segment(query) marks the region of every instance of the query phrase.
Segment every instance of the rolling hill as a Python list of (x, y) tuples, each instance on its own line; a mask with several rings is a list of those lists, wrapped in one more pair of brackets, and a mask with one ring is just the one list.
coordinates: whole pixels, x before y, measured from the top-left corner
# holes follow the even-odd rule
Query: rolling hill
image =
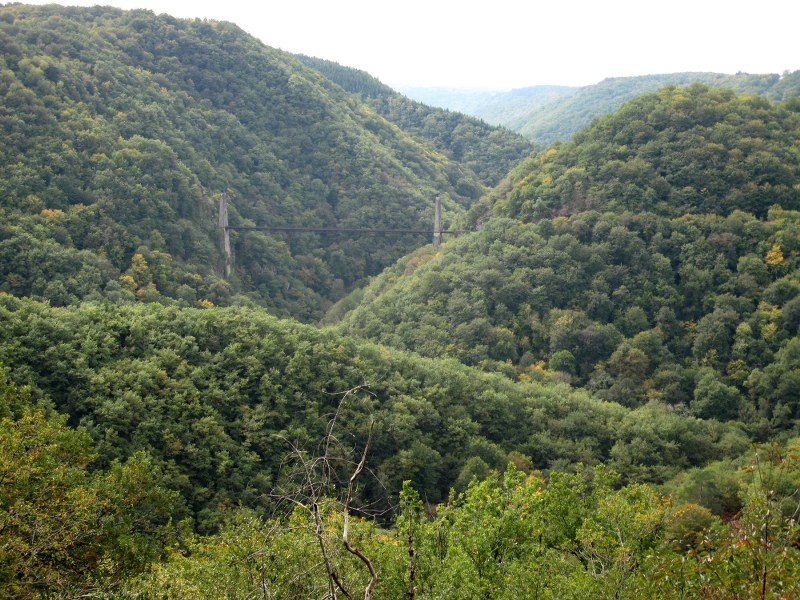
[[(222, 280), (215, 215), (218, 193), (227, 190), (232, 225), (431, 228), (433, 196), (443, 195), (448, 220), (456, 218), (481, 195), (485, 186), (469, 167), (412, 138), (355, 97), (291, 55), (265, 46), (230, 23), (180, 20), (150, 12), (11, 5), (0, 8), (2, 150), (0, 154), (0, 196), (4, 222), (0, 250), (3, 290), (18, 295), (30, 295), (60, 306), (91, 297), (222, 304), (247, 303), (265, 306), (278, 314), (314, 321), (333, 300), (426, 240), (403, 237), (282, 236), (260, 233), (232, 234), (236, 266), (231, 280)], [(495, 130), (486, 128), (474, 134), (491, 149)], [(481, 175), (491, 181), (501, 174)]]
[(448, 242), (438, 254), (424, 248), (399, 262), (358, 295), (359, 305), (344, 317), (340, 331), (430, 356), (448, 356), (517, 378), (558, 378), (593, 391), (597, 396), (635, 406), (658, 400), (707, 418), (739, 419), (760, 436), (795, 427), (800, 410), (791, 392), (797, 350), (800, 297), (798, 227), (800, 220), (800, 162), (795, 149), (800, 138), (800, 102), (793, 98), (781, 104), (698, 86), (683, 89), (671, 87), (633, 101), (579, 133), (571, 143), (555, 145), (513, 170), (510, 186), (500, 188), (470, 215), (482, 230)]

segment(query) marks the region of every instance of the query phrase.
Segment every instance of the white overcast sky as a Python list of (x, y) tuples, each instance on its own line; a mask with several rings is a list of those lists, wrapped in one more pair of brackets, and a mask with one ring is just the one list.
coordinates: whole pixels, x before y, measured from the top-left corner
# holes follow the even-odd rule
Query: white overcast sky
[[(267, 44), (291, 52), (312, 55), (364, 70), (390, 86), (431, 86), (508, 89), (541, 84), (588, 85), (607, 77), (691, 71), (778, 73), (800, 69), (800, 0), (593, 0), (383, 0), (272, 0), (249, 2), (234, 0), (118, 0), (104, 3), (124, 8), (144, 8), (178, 17), (194, 17), (232, 21)], [(58, 2), (71, 5), (93, 5), (99, 2), (78, 0)]]

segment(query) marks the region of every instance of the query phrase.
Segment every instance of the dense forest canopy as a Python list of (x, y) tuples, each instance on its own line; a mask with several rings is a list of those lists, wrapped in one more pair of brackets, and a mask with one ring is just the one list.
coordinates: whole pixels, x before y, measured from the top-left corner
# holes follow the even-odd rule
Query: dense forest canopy
[[(173, 488), (180, 489), (201, 529), (208, 530), (221, 516), (212, 507), (259, 506), (279, 479), (282, 458), (293, 443), (312, 451), (347, 390), (360, 389), (341, 409), (340, 426), (357, 439), (363, 438), (368, 413), (377, 423), (370, 461), (381, 485), (365, 492), (377, 501), (397, 492), (403, 480), (411, 479), (430, 501), (441, 501), (461, 476), (461, 488), (468, 482), (478, 456), (482, 469), (503, 468), (511, 456), (524, 457), (540, 470), (583, 462), (611, 462), (623, 473), (635, 469), (641, 479), (662, 482), (689, 466), (701, 466), (711, 460), (734, 456), (746, 448), (746, 440), (738, 429), (658, 411), (665, 431), (638, 431), (654, 414), (651, 408), (637, 412), (595, 400), (582, 391), (555, 384), (515, 383), (500, 375), (479, 373), (455, 361), (424, 359), (274, 318), (252, 309), (182, 309), (154, 304), (119, 307), (87, 304), (79, 308), (51, 308), (33, 301), (2, 298), (0, 362), (13, 366), (10, 375), (17, 386), (27, 387), (34, 402), (70, 415), (70, 424), (83, 427), (94, 438), (100, 466), (144, 450), (161, 462)], [(651, 457), (633, 456), (626, 450), (641, 435), (655, 435)], [(673, 456), (659, 455), (658, 447), (672, 442), (679, 448)], [(684, 435), (700, 445), (678, 442)]]
[[(230, 23), (180, 20), (148, 12), (11, 5), (0, 8), (0, 92), (3, 129), (0, 174), (4, 226), (0, 251), (4, 290), (19, 295), (32, 295), (62, 306), (100, 293), (112, 298), (131, 295), (163, 301), (257, 304), (305, 320), (318, 318), (327, 304), (426, 240), (406, 237), (281, 236), (259, 233), (233, 234), (236, 270), (231, 281), (222, 281), (214, 217), (218, 193), (228, 191), (232, 225), (342, 226), (432, 229), (433, 197), (444, 197), (446, 219), (453, 220), (479, 197), (484, 189), (479, 177), (453, 152), (447, 157), (415, 139), (379, 115), (366, 104), (288, 54), (265, 46)], [(469, 134), (488, 152), (507, 152), (508, 139), (486, 126)], [(511, 165), (506, 161), (484, 166), (481, 176), (489, 182), (499, 179)], [(527, 145), (517, 140), (513, 160), (524, 157)]]
[[(264, 588), (281, 597), (317, 595), (332, 585), (331, 568), (343, 589), (365, 585), (367, 568), (342, 546), (342, 511), (358, 506), (347, 538), (378, 566), (377, 591), (398, 598), (412, 584), (416, 597), (514, 597), (524, 590), (533, 597), (548, 593), (574, 598), (611, 593), (622, 598), (674, 597), (673, 577), (688, 591), (798, 590), (798, 561), (792, 499), (800, 478), (796, 441), (751, 455), (742, 426), (687, 416), (655, 402), (635, 410), (599, 400), (563, 384), (515, 383), (500, 375), (480, 373), (454, 361), (426, 359), (279, 320), (253, 309), (184, 309), (153, 304), (52, 308), (32, 300), (1, 298), (0, 358), (15, 368), (0, 373), (0, 509), (5, 525), (0, 534), (0, 590), (16, 597), (99, 595), (184, 598), (245, 595)], [(366, 448), (371, 469), (354, 497), (341, 501), (354, 460)], [(330, 460), (322, 480), (307, 461), (322, 454)], [(291, 490), (307, 491), (306, 477), (325, 485), (310, 495), (294, 496)], [(68, 411), (74, 430), (52, 410)], [(720, 520), (742, 511), (731, 526)], [(759, 469), (742, 470), (757, 460)]]
[(379, 114), (402, 129), (416, 139), (429, 141), (434, 148), (452, 160), (467, 166), (480, 177), (482, 184), (494, 186), (521, 160), (533, 151), (531, 145), (521, 136), (506, 129), (491, 126), (482, 121), (463, 114), (429, 107), (399, 94), (362, 71), (342, 66), (333, 62), (305, 56), (298, 56), (300, 60), (321, 73), (350, 92), (356, 94)]
[[(346, 486), (352, 459), (365, 447), (370, 421), (375, 423), (368, 456), (371, 467), (354, 500), (377, 519), (374, 527), (393, 523), (402, 482), (407, 480), (428, 504), (447, 500), (449, 488), (468, 492), (432, 526), (429, 535), (462, 512), (466, 520), (447, 536), (469, 536), (470, 511), (507, 510), (543, 493), (542, 471), (549, 474), (551, 502), (533, 511), (542, 519), (567, 497), (582, 498), (586, 504), (571, 504), (571, 525), (535, 547), (568, 553), (583, 519), (613, 496), (630, 511), (640, 510), (639, 493), (652, 500), (658, 518), (649, 534), (653, 546), (665, 535), (666, 504), (643, 482), (662, 483), (685, 502), (707, 502), (720, 514), (746, 505), (745, 482), (734, 473), (749, 442), (741, 425), (691, 417), (657, 403), (634, 409), (596, 399), (563, 383), (513, 382), (501, 375), (482, 373), (451, 360), (425, 359), (265, 315), (261, 310), (237, 308), (193, 309), (144, 304), (117, 307), (107, 303), (57, 309), (29, 299), (0, 298), (0, 361), (9, 366), (0, 376), (0, 463), (13, 482), (0, 484), (0, 509), (14, 525), (0, 533), (4, 541), (0, 586), (34, 598), (37, 589), (68, 594), (89, 586), (118, 586), (150, 564), (172, 556), (164, 571), (132, 586), (181, 597), (183, 586), (199, 585), (198, 598), (217, 586), (248, 586), (262, 559), (229, 562), (215, 553), (245, 535), (248, 549), (261, 538), (264, 561), (278, 560), (269, 577), (292, 581), (300, 568), (317, 573), (303, 584), (314, 587), (325, 580), (320, 562), (306, 552), (311, 526), (302, 505), (286, 513), (286, 493), (310, 474), (292, 472), (292, 461), (323, 454), (332, 460), (324, 496), (317, 496), (334, 530), (338, 526), (336, 490)], [(507, 481), (521, 498), (492, 508), (482, 502), (505, 491), (471, 487), (510, 464), (535, 476)], [(401, 585), (402, 570), (391, 556), (398, 543), (389, 541), (383, 550), (381, 586)], [(564, 480), (556, 473), (603, 463), (625, 475), (620, 479), (611, 473), (584, 481), (582, 474)], [(429, 585), (452, 585), (438, 577), (464, 569), (457, 555), (441, 549), (436, 555), (445, 568)], [(34, 513), (48, 526), (48, 538), (33, 536), (24, 519)], [(576, 583), (603, 585), (580, 567), (558, 585)], [(69, 515), (76, 533), (57, 529), (62, 515)], [(257, 515), (283, 515), (291, 521), (266, 523)], [(391, 538), (374, 531), (373, 551)], [(493, 576), (478, 572), (480, 586), (491, 585)], [(190, 530), (209, 535), (223, 527), (219, 537), (193, 537)], [(585, 496), (584, 485), (598, 486), (597, 495)], [(704, 524), (716, 521), (709, 509), (703, 509)], [(36, 577), (36, 587), (21, 585), (25, 577)], [(213, 576), (197, 583), (201, 571)], [(524, 515), (507, 513), (512, 522)], [(499, 531), (497, 540), (512, 541)], [(37, 560), (22, 560), (31, 551)], [(53, 498), (43, 505), (36, 498)]]
[[(633, 100), (574, 137), (529, 157), (530, 144), (504, 129), (409, 101), (363, 72), (270, 49), (230, 24), (100, 8), (28, 7), (0, 6), (0, 597), (548, 598), (795, 597), (800, 593), (797, 496), (800, 485), (800, 108), (791, 78), (734, 79), (771, 99), (701, 86), (669, 87)], [(478, 229), (433, 249), (423, 241), (234, 233), (235, 273), (222, 280), (215, 207), (220, 192), (228, 192), (232, 224), (430, 227), (432, 196), (442, 194), (448, 219)], [(299, 323), (318, 319), (327, 309), (328, 328)]]
[(800, 129), (800, 103), (792, 99), (781, 105), (702, 87), (669, 88), (626, 104), (616, 115), (601, 119), (570, 143), (555, 146), (523, 163), (512, 173), (510, 189), (496, 191), (488, 217), (476, 210), (474, 218), (486, 220), (480, 232), (447, 243), (438, 255), (422, 249), (385, 272), (363, 293), (361, 305), (343, 318), (342, 331), (432, 356), (447, 356), (520, 378), (556, 376), (593, 391), (597, 396), (635, 406), (656, 400), (684, 407), (697, 416), (741, 420), (761, 439), (781, 430), (795, 430), (800, 408), (796, 403), (795, 358), (798, 345), (798, 225), (800, 221), (800, 164), (796, 150)]
[(497, 211), (524, 220), (570, 214), (584, 210), (622, 210), (649, 211), (677, 217), (687, 213), (709, 213), (725, 215), (739, 209), (763, 218), (771, 204), (792, 210), (800, 208), (800, 189), (796, 188), (800, 167), (796, 150), (800, 117), (800, 98), (792, 98), (778, 106), (756, 96), (737, 96), (728, 90), (714, 90), (700, 85), (687, 88), (667, 87), (657, 93), (643, 96), (626, 104), (614, 114), (599, 119), (590, 127), (576, 135), (572, 143), (553, 146), (544, 153), (521, 164), (511, 175), (514, 188), (504, 201), (508, 208)]

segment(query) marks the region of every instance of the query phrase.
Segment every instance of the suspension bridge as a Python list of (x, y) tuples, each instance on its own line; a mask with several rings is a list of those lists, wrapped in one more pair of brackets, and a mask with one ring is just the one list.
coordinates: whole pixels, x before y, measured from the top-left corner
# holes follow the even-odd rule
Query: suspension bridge
[(221, 250), (225, 258), (225, 278), (230, 277), (233, 263), (233, 257), (229, 231), (258, 231), (296, 233), (331, 233), (354, 234), (409, 235), (432, 235), (433, 246), (438, 249), (445, 234), (457, 235), (469, 232), (469, 230), (442, 230), (441, 203), (439, 194), (435, 198), (434, 221), (432, 230), (412, 229), (335, 227), (304, 227), (282, 226), (233, 226), (229, 224), (228, 217), (227, 198), (225, 192), (220, 194), (218, 224), (222, 231), (221, 242)]

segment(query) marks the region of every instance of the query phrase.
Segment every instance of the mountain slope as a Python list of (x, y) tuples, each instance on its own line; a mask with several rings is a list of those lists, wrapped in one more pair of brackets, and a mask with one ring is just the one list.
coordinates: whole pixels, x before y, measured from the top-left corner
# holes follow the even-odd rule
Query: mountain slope
[(310, 234), (291, 237), (258, 233), (234, 234), (235, 274), (230, 282), (221, 281), (215, 217), (216, 197), (227, 189), (232, 224), (430, 228), (433, 196), (443, 194), (448, 218), (453, 218), (480, 195), (483, 187), (470, 171), (415, 141), (355, 98), (286, 53), (267, 47), (229, 23), (180, 20), (148, 12), (13, 5), (0, 8), (0, 118), (3, 124), (0, 157), (0, 202), (4, 222), (0, 250), (4, 291), (66, 303), (97, 295), (170, 301), (255, 302), (280, 313), (311, 320), (346, 290), (427, 239), (372, 237), (354, 239)]
[(688, 212), (724, 214), (740, 209), (763, 217), (771, 204), (778, 204), (788, 209), (800, 209), (800, 192), (795, 186), (798, 176), (798, 159), (795, 149), (797, 138), (797, 99), (792, 99), (780, 108), (759, 97), (737, 97), (728, 90), (717, 91), (697, 85), (687, 89), (668, 87), (656, 94), (641, 97), (623, 106), (615, 115), (599, 119), (592, 127), (575, 136), (574, 143), (553, 147), (540, 157), (530, 159), (510, 176), (515, 188), (498, 207), (499, 212), (518, 218), (529, 219), (590, 209), (616, 209), (647, 210), (675, 216)]
[(410, 86), (399, 88), (400, 92), (420, 102), (460, 112), (480, 118), (491, 124), (506, 126), (527, 115), (536, 109), (561, 99), (570, 97), (582, 88), (566, 86), (539, 85), (505, 91), (497, 90), (475, 90), (459, 88), (417, 87)]
[(491, 126), (473, 117), (432, 107), (413, 101), (382, 84), (365, 72), (342, 66), (333, 62), (305, 56), (298, 56), (303, 63), (315, 69), (348, 91), (357, 95), (376, 112), (416, 139), (429, 141), (435, 149), (454, 161), (468, 167), (477, 174), (483, 183), (490, 186), (496, 185), (517, 163), (530, 154), (532, 147), (523, 137), (506, 129)]
[(572, 143), (554, 146), (513, 171), (510, 187), (494, 190), (494, 204), (475, 208), (472, 217), (483, 229), (449, 242), (435, 255), (425, 248), (402, 260), (365, 289), (360, 306), (344, 317), (341, 330), (429, 356), (449, 356), (518, 378), (564, 378), (607, 399), (633, 405), (659, 400), (704, 417), (740, 420), (756, 435), (794, 427), (800, 408), (789, 390), (797, 362), (800, 295), (798, 228), (800, 216), (800, 158), (796, 151), (800, 130), (800, 103), (792, 99), (779, 106), (763, 100), (697, 86), (685, 90), (670, 88), (632, 102), (579, 134)]

